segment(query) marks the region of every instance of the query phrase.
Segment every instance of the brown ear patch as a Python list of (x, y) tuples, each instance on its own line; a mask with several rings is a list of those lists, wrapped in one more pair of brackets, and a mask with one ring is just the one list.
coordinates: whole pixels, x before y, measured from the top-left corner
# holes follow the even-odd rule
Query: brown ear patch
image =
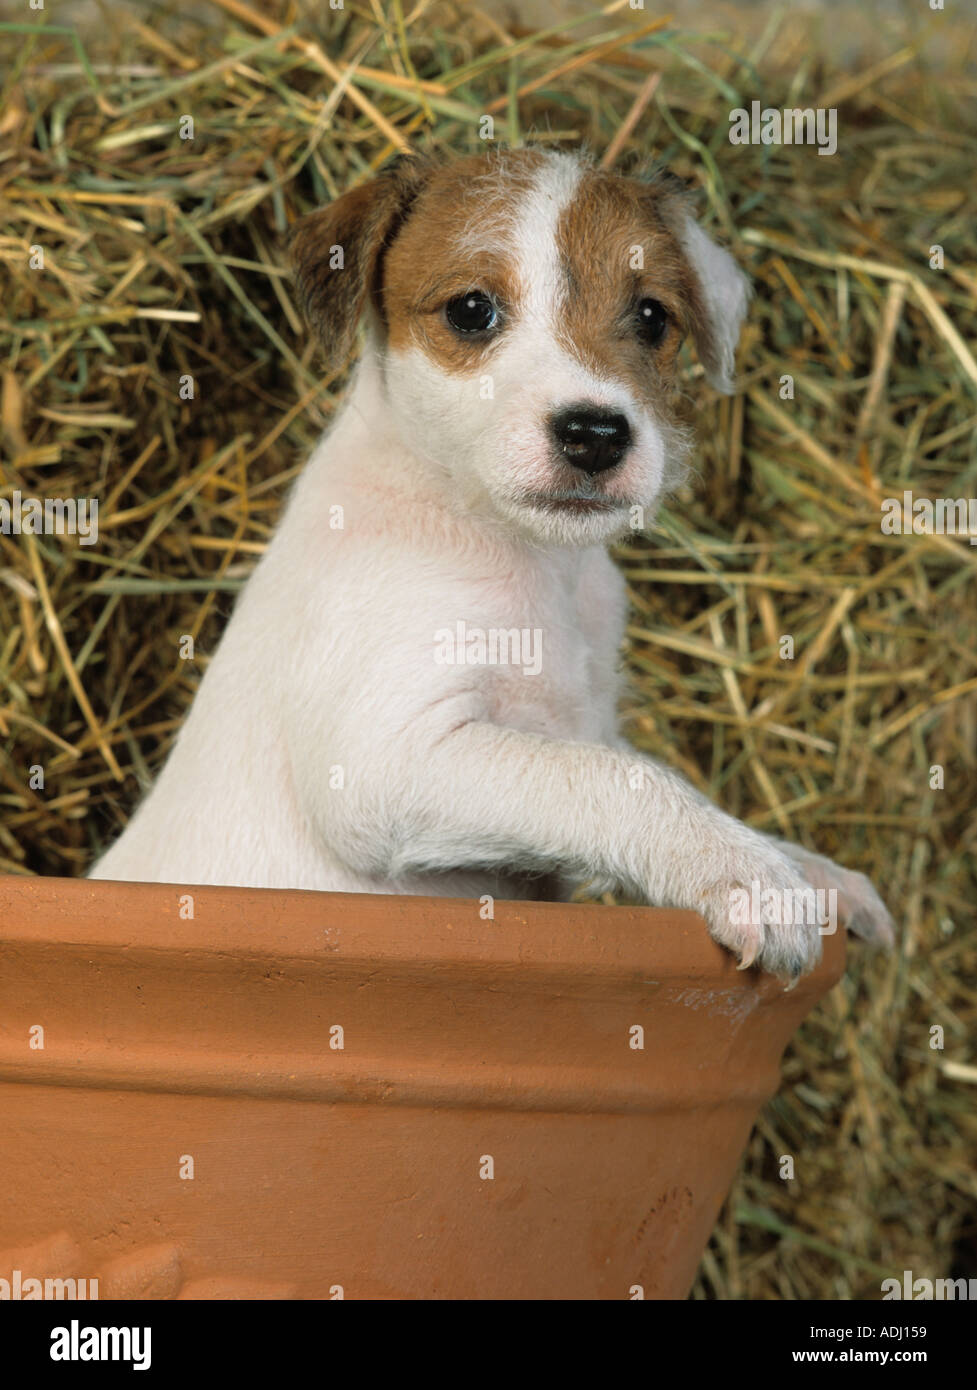
[(491, 295), (505, 317), (515, 308), (518, 296), (513, 238), (520, 200), (530, 191), (544, 158), (535, 150), (507, 150), (457, 158), (425, 187), (418, 200), (418, 214), (404, 228), (385, 263), (382, 280), (383, 306), (390, 348), (401, 351), (417, 346), (444, 371), (459, 374), (474, 373), (496, 344), (491, 340), (465, 339), (453, 334), (441, 315), (446, 301), (475, 289)]
[(370, 182), (358, 185), (327, 206), (298, 220), (290, 229), (286, 243), (287, 255), (295, 271), (299, 298), (306, 319), (320, 339), (330, 369), (337, 369), (352, 351), (357, 325), (369, 297), (377, 292), (385, 252), (392, 243), (413, 202), (435, 167), (433, 161), (419, 157), (400, 157)]
[[(597, 374), (624, 378), (639, 398), (654, 403), (659, 409), (678, 393), (677, 354), (684, 336), (698, 333), (703, 311), (697, 280), (665, 213), (663, 203), (675, 195), (669, 185), (649, 184), (590, 167), (586, 169), (575, 197), (562, 212), (557, 228), (557, 249), (567, 289), (560, 321), (560, 336), (565, 348)], [(635, 310), (644, 297), (659, 301), (668, 313), (668, 330), (660, 345), (652, 349), (641, 344), (635, 332)]]

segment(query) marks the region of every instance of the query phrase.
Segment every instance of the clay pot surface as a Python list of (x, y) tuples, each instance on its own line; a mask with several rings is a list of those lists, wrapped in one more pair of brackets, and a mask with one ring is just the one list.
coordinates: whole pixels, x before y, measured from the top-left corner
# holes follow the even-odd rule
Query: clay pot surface
[(825, 938), (825, 962), (792, 991), (755, 971), (740, 972), (689, 912), (499, 901), (487, 921), (473, 901), (0, 877), (0, 1278), (98, 1278), (101, 1298), (684, 1298), (759, 1108), (777, 1089), (782, 1051), (799, 1022), (844, 970), (844, 934)]

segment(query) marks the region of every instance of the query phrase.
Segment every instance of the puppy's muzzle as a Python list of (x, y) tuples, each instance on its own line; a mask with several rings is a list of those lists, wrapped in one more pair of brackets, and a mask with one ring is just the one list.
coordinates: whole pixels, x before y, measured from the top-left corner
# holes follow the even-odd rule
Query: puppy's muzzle
[(551, 416), (550, 429), (560, 454), (571, 465), (592, 477), (615, 466), (621, 461), (632, 442), (632, 434), (628, 419), (622, 414), (605, 408), (575, 404)]

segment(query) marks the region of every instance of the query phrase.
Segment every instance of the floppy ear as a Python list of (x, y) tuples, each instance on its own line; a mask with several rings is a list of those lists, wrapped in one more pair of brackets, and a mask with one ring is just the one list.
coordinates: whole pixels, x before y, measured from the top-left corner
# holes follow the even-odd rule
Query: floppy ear
[(433, 161), (419, 157), (401, 156), (391, 162), (377, 177), (348, 191), (329, 205), (298, 220), (289, 231), (286, 243), (288, 257), (295, 272), (299, 297), (307, 321), (320, 338), (330, 371), (340, 367), (352, 349), (358, 322), (369, 299), (382, 314), (379, 298), (383, 256), (434, 166)]
[(680, 181), (666, 173), (660, 180), (665, 196), (662, 203), (662, 213), (669, 228), (677, 238), (694, 275), (698, 301), (693, 330), (693, 339), (707, 379), (717, 390), (726, 394), (734, 394), (735, 351), (752, 292), (750, 283), (731, 255), (701, 229), (690, 210), (688, 198)]
[(749, 280), (729, 253), (709, 237), (686, 209), (682, 225), (675, 230), (698, 282), (704, 312), (694, 333), (696, 349), (708, 380), (720, 393), (734, 394), (735, 351), (752, 292)]

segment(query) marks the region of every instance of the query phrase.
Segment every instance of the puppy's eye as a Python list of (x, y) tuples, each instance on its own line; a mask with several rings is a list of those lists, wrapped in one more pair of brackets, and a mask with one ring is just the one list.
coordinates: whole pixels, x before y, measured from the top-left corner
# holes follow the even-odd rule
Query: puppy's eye
[(638, 335), (647, 346), (654, 347), (661, 343), (669, 324), (669, 314), (660, 302), (654, 299), (647, 298), (640, 301), (637, 312), (638, 326)]
[(445, 316), (450, 326), (458, 332), (464, 334), (485, 332), (495, 327), (498, 321), (498, 310), (489, 296), (480, 291), (473, 290), (449, 301), (445, 306)]

